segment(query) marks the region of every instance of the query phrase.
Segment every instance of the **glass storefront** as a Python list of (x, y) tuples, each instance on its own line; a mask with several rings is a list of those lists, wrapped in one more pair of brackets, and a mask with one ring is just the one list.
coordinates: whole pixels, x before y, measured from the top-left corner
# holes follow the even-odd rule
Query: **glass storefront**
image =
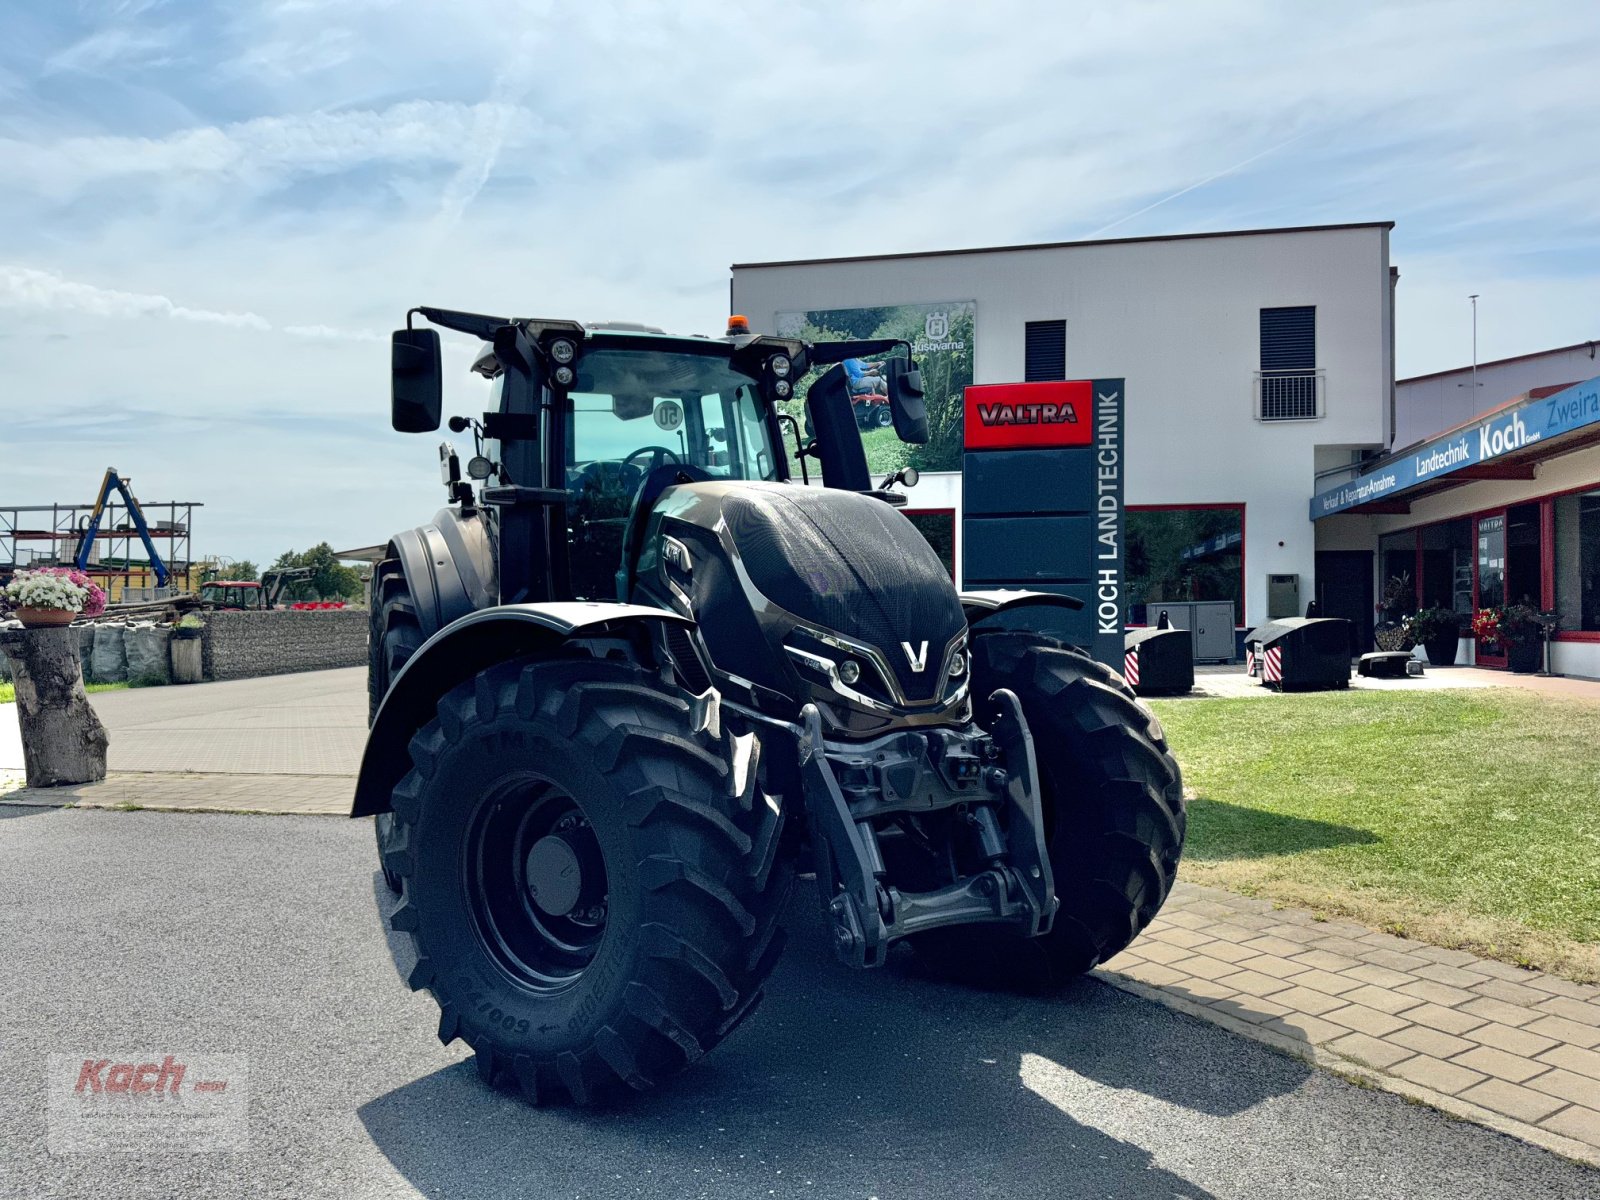
[(1243, 506), (1221, 506), (1154, 508), (1129, 507), (1126, 516), (1126, 572), (1130, 624), (1146, 624), (1149, 605), (1165, 601), (1231, 601), (1237, 622), (1244, 615), (1243, 576), (1244, 516)]
[[(1380, 603), (1383, 620), (1397, 620), (1421, 607), (1451, 609), (1467, 620), (1478, 610), (1517, 604), (1560, 612), (1560, 631), (1576, 640), (1595, 640), (1600, 631), (1600, 487), (1583, 491), (1546, 497), (1380, 536), (1378, 544), (1381, 595), (1395, 600)], [(1506, 647), (1480, 643), (1477, 660), (1484, 665), (1504, 666)], [(1414, 577), (1414, 591), (1408, 593), (1404, 582)]]
[(1478, 519), (1477, 558), (1477, 604), (1479, 608), (1498, 608), (1505, 604), (1505, 556), (1506, 552), (1505, 517), (1501, 514)]
[(1554, 498), (1554, 581), (1555, 603), (1561, 614), (1563, 629), (1571, 631), (1600, 632), (1600, 489)]
[(1414, 576), (1417, 564), (1417, 546), (1416, 531), (1410, 530), (1404, 532), (1385, 535), (1379, 541), (1380, 571), (1379, 594), (1382, 605), (1381, 620), (1393, 622), (1416, 612), (1417, 585)]
[(1473, 563), (1471, 522), (1462, 518), (1424, 527), (1419, 532), (1421, 572), (1419, 591), (1423, 606), (1450, 609), (1463, 616), (1470, 616), (1473, 610)]

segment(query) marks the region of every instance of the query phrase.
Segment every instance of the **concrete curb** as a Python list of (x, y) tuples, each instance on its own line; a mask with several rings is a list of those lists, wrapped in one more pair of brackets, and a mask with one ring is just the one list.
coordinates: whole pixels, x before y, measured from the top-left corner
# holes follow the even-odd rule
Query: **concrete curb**
[(1536, 1146), (1586, 1166), (1600, 1167), (1600, 1149), (1494, 1112), (1385, 1073), (1357, 1061), (1283, 1035), (1107, 969), (1097, 969), (1092, 977), (1117, 989), (1196, 1018), (1357, 1083), (1386, 1091), (1432, 1108), (1454, 1118), (1468, 1121)]

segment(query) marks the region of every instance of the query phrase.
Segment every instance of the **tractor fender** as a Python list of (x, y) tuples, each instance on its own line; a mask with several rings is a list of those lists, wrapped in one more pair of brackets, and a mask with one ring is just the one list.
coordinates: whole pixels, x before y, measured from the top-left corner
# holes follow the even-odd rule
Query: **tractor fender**
[(1077, 611), (1084, 607), (1084, 601), (1071, 596), (1025, 590), (1000, 589), (960, 592), (959, 597), (969, 628), (975, 628), (1001, 613), (1027, 607), (1059, 607)]
[(431, 635), (467, 614), (494, 605), (498, 595), (487, 521), (481, 511), (464, 514), (455, 508), (440, 510), (431, 524), (403, 532), (392, 539), (388, 556), (399, 559), (424, 636)]
[(572, 638), (623, 635), (653, 624), (675, 623), (692, 627), (694, 623), (686, 617), (657, 608), (623, 603), (574, 601), (495, 606), (467, 613), (432, 635), (403, 666), (383, 700), (370, 729), (358, 777), (351, 817), (363, 817), (390, 810), (390, 794), (409, 768), (408, 746), (413, 735), (434, 717), (439, 697), (491, 665), (513, 659), (550, 655)]

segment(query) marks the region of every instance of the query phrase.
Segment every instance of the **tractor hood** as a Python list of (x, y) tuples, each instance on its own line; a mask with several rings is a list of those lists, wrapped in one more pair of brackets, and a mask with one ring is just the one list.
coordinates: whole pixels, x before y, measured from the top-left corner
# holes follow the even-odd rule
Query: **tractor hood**
[(664, 492), (655, 508), (639, 564), (638, 579), (668, 605), (695, 618), (718, 680), (773, 693), (762, 707), (782, 707), (792, 715), (808, 700), (827, 706), (836, 732), (868, 733), (908, 718), (946, 719), (966, 698), (965, 617), (948, 571), (916, 528), (889, 504), (858, 493), (783, 484), (702, 482), (677, 485)]

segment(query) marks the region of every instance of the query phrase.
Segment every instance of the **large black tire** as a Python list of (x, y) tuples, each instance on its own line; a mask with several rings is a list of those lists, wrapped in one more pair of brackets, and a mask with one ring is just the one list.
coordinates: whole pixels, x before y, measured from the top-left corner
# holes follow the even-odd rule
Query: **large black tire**
[(1050, 858), (1060, 907), (1049, 935), (1026, 939), (1007, 931), (973, 925), (936, 931), (912, 940), (925, 964), (937, 974), (977, 985), (1052, 990), (1119, 953), (1149, 924), (1164, 903), (1174, 880), (1187, 826), (1179, 765), (1168, 752), (1163, 733), (1120, 676), (1073, 648), (1032, 632), (995, 631), (975, 634), (972, 643), (972, 692), (980, 712), (990, 692), (1004, 686), (1019, 695), (1031, 731), (1039, 771)]
[[(377, 564), (373, 572), (369, 601), (369, 655), (368, 668), (369, 726), (375, 718), (379, 707), (396, 675), (425, 640), (405, 576), (398, 559), (385, 559)], [(401, 891), (400, 880), (382, 863), (393, 838), (393, 819), (391, 813), (380, 813), (375, 817), (374, 826), (380, 864), (386, 884), (396, 895)]]
[[(447, 694), (409, 747), (413, 768), (393, 792), (395, 842), (386, 861), (403, 882), (403, 899), (390, 924), (410, 938), (417, 956), (409, 985), (428, 988), (440, 1006), (440, 1039), (468, 1041), (486, 1083), (517, 1088), (533, 1103), (566, 1096), (583, 1105), (655, 1086), (707, 1053), (753, 1009), (783, 943), (777, 918), (792, 875), (792, 860), (780, 847), (786, 811), (758, 786), (759, 744), (693, 728), (691, 704), (636, 666), (587, 658), (497, 665)], [(533, 861), (552, 839), (564, 837), (577, 870), (539, 876)], [(553, 917), (540, 878), (570, 884), (583, 897)]]

